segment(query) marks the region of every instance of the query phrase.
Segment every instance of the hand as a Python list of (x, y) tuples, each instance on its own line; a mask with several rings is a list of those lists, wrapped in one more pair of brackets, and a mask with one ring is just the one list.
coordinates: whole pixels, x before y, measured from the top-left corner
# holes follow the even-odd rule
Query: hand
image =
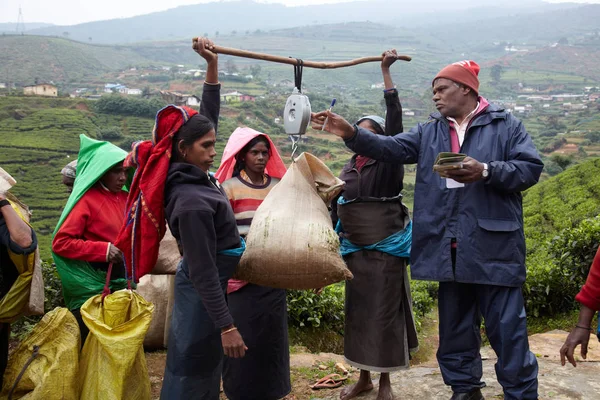
[(111, 262), (115, 264), (123, 264), (124, 262), (123, 255), (121, 251), (115, 246), (111, 243), (109, 244), (108, 261), (109, 262)]
[(210, 39), (202, 37), (198, 37), (193, 39), (193, 49), (207, 61), (207, 63), (218, 60), (218, 54), (212, 51), (214, 48), (214, 43)]
[(587, 359), (588, 343), (589, 343), (590, 331), (576, 327), (571, 331), (566, 340), (560, 350), (561, 360), (561, 364), (563, 367), (566, 363), (565, 358), (576, 368), (576, 362), (574, 357), (574, 353), (575, 349), (578, 345), (581, 345), (581, 355), (583, 359)]
[(385, 68), (385, 69), (389, 68), (398, 58), (398, 55), (396, 49), (389, 49), (391, 50), (386, 50), (383, 54), (382, 52), (383, 59), (381, 65), (382, 69)]
[(444, 171), (439, 175), (446, 178), (450, 178), (460, 183), (472, 183), (482, 179), (482, 172), (484, 169), (483, 163), (480, 162), (470, 157), (466, 157), (462, 163), (462, 168)]
[[(241, 358), (245, 356), (245, 352), (249, 349), (245, 345), (243, 339), (238, 330), (233, 330), (226, 333), (221, 336), (223, 350), (225, 355), (232, 358)], [(223, 328), (222, 331), (224, 332), (233, 327)]]
[(317, 113), (311, 113), (311, 127), (316, 130), (322, 130), (324, 123), (325, 127), (323, 130), (336, 135), (344, 139), (350, 139), (354, 134), (354, 127), (350, 124), (342, 117), (328, 110)]

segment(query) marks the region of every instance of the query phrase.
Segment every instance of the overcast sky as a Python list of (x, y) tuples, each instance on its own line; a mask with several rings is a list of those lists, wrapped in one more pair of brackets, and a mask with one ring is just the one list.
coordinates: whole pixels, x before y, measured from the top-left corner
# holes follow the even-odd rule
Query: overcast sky
[[(177, 6), (210, 2), (214, 0), (95, 0), (0, 0), (0, 22), (16, 22), (18, 17), (20, 5), (23, 14), (25, 25), (29, 22), (43, 22), (61, 25), (69, 25), (92, 21), (128, 17), (160, 11)], [(331, 3), (344, 2), (349, 0), (259, 0), (265, 3), (280, 3), (290, 6)], [(595, 3), (600, 3), (600, 0), (570, 0), (570, 2)], [(485, 3), (488, 0), (473, 0), (474, 5)], [(553, 2), (564, 2), (567, 0), (549, 0)], [(489, 3), (498, 4), (497, 0)]]

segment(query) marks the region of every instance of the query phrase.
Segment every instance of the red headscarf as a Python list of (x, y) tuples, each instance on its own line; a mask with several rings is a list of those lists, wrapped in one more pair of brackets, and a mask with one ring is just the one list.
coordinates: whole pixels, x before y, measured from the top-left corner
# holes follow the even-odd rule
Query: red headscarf
[(179, 107), (169, 104), (157, 113), (152, 139), (135, 143), (131, 152), (127, 157), (124, 163), (124, 167), (137, 167), (129, 193), (126, 208), (126, 220), (120, 231), (115, 244), (123, 253), (128, 273), (136, 282), (143, 276), (151, 272), (157, 260), (159, 245), (166, 231), (164, 200), (164, 189), (170, 163), (173, 139), (174, 135), (197, 111), (187, 107)]
[(221, 163), (215, 174), (215, 176), (220, 183), (232, 177), (236, 162), (236, 156), (251, 140), (262, 134), (269, 142), (271, 155), (265, 169), (265, 173), (274, 178), (281, 179), (286, 172), (286, 167), (281, 158), (274, 144), (271, 140), (268, 135), (247, 127), (238, 127), (231, 135), (224, 150)]

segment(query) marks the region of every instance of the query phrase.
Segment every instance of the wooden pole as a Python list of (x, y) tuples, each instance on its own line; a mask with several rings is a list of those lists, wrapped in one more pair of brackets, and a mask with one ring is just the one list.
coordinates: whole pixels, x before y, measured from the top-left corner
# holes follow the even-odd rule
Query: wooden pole
[[(238, 49), (219, 46), (215, 46), (209, 50), (216, 53), (229, 55), (246, 58), (275, 62), (293, 65), (297, 65), (297, 59), (295, 58), (279, 56), (242, 50)], [(383, 60), (383, 56), (371, 56), (351, 60), (336, 62), (319, 62), (303, 60), (303, 66), (306, 67), (324, 69), (332, 69), (346, 67), (371, 62), (380, 62)], [(411, 61), (411, 56), (399, 55), (396, 59), (406, 61)], [(197, 39), (194, 39), (194, 43), (196, 43)]]

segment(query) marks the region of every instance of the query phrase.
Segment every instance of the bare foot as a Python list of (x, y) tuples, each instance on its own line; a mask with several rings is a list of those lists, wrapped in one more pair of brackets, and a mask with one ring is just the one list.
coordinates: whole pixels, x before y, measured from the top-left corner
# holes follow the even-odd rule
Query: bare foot
[(377, 400), (394, 400), (395, 398), (392, 390), (390, 386), (380, 386), (379, 389)]
[(382, 373), (379, 382), (379, 391), (378, 395), (377, 400), (394, 400), (395, 398), (392, 390), (390, 381), (388, 373)]
[(344, 388), (340, 394), (340, 400), (349, 400), (357, 396), (361, 393), (372, 390), (373, 389), (373, 385), (368, 371), (362, 371), (358, 382), (355, 384)]

